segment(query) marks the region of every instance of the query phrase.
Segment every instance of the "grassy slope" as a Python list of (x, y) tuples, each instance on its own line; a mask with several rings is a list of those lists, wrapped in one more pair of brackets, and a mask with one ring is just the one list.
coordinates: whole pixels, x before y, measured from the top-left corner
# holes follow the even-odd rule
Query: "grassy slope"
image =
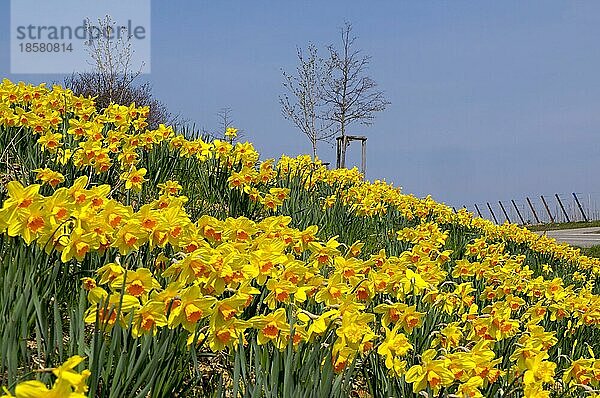
[[(112, 381), (116, 390), (135, 391), (135, 386), (127, 386), (133, 379), (112, 365), (113, 355), (100, 355), (105, 348), (120, 347), (112, 351), (120, 363), (134, 364), (142, 361), (150, 362), (144, 352), (134, 352), (141, 347), (125, 333), (121, 336), (117, 327), (105, 345), (101, 334), (93, 334), (98, 341), (90, 343), (76, 326), (83, 321), (75, 317), (87, 306), (78, 279), (84, 271), (90, 273), (109, 260), (94, 253), (79, 264), (72, 262), (68, 268), (58, 262), (55, 255), (49, 256), (39, 250), (25, 246), (22, 242), (3, 238), (0, 245), (4, 253), (0, 271), (11, 270), (16, 258), (29, 258), (35, 253), (35, 264), (48, 264), (49, 270), (56, 270), (58, 277), (39, 274), (34, 267), (30, 274), (16, 275), (12, 280), (23, 283), (9, 283), (6, 277), (4, 286), (15, 287), (14, 297), (34, 297), (33, 304), (23, 303), (28, 316), (21, 316), (23, 334), (39, 336), (41, 344), (36, 345), (38, 356), (64, 356), (61, 351), (56, 355), (52, 340), (61, 341), (61, 333), (53, 333), (59, 325), (66, 330), (73, 325), (73, 337), (64, 349), (70, 353), (79, 351), (89, 344), (85, 353), (95, 360), (94, 374), (98, 396), (113, 396), (102, 383)], [(399, 256), (413, 245), (396, 240), (393, 231), (418, 225), (421, 219), (405, 219), (397, 209), (392, 208), (383, 216), (365, 217), (356, 215), (338, 202), (327, 211), (321, 207), (322, 199), (336, 192), (336, 187), (318, 183), (310, 192), (303, 188), (303, 178), (282, 174), (276, 184), (291, 189), (290, 197), (275, 214), (293, 216), (292, 225), (301, 229), (311, 225), (319, 225), (319, 237), (323, 239), (338, 235), (340, 242), (350, 245), (357, 240), (365, 242), (363, 253), (367, 256), (385, 248), (387, 256)], [(232, 171), (214, 162), (200, 163), (194, 160), (179, 157), (165, 145), (160, 145), (142, 157), (140, 165), (148, 168), (147, 178), (151, 181), (137, 198), (142, 204), (156, 197), (155, 183), (171, 178), (179, 180), (190, 200), (186, 206), (193, 218), (208, 214), (219, 218), (244, 216), (256, 220), (265, 218), (265, 211), (248, 201), (247, 196), (227, 187), (227, 178)], [(291, 372), (297, 388), (306, 387), (307, 378), (302, 374), (305, 357), (251, 345), (252, 352), (236, 356), (236, 369), (248, 365), (248, 373), (270, 374), (272, 386), (289, 385), (280, 369)], [(182, 352), (167, 353), (172, 362), (153, 360), (165, 369), (160, 375), (173, 379), (181, 374), (183, 381), (172, 382), (174, 386), (185, 388), (184, 370), (197, 360), (185, 348), (185, 341), (172, 342), (182, 337), (165, 331), (158, 335), (157, 340), (145, 339), (149, 351), (158, 352), (165, 347), (180, 347)], [(348, 372), (349, 378), (362, 375), (372, 386), (372, 390), (386, 396), (411, 396), (409, 385), (398, 380), (391, 380), (380, 359), (372, 353), (354, 369)], [(570, 285), (575, 266), (553, 257), (537, 253), (521, 244), (510, 242), (506, 246), (506, 252), (526, 255), (525, 261), (535, 276), (561, 277)], [(1, 170), (26, 184), (33, 182), (33, 174), (28, 171), (46, 163), (47, 159), (38, 151), (32, 151), (36, 146), (34, 138), (24, 134), (14, 154), (14, 161), (20, 165), (19, 171)], [(447, 271), (452, 271), (455, 261), (465, 257), (466, 245), (482, 235), (480, 231), (451, 224), (439, 225), (450, 234), (443, 249), (453, 250)], [(561, 352), (567, 352), (577, 357), (583, 356), (585, 345), (574, 346), (577, 336), (565, 336), (550, 353), (552, 360), (560, 361), (559, 370), (567, 366)], [(430, 344), (437, 330), (424, 330), (413, 339), (417, 354)], [(597, 329), (588, 328), (583, 336), (596, 352), (600, 351), (600, 335)], [(119, 171), (116, 167), (106, 174), (93, 177), (95, 183), (118, 184)], [(505, 358), (504, 368), (510, 368), (507, 354), (514, 339), (496, 347), (497, 355)], [(432, 328), (455, 319), (453, 314), (442, 314), (428, 323)], [(7, 148), (7, 142), (15, 136), (14, 131), (0, 130), (0, 149)], [(60, 171), (71, 181), (82, 172), (66, 164)], [(33, 349), (23, 344), (22, 349), (13, 355), (20, 360), (32, 357)], [(57, 304), (52, 295), (61, 293), (60, 303), (68, 304), (73, 316)], [(433, 315), (438, 314), (419, 300), (416, 304), (418, 309)], [(472, 296), (481, 308), (488, 304), (478, 292)], [(153, 378), (151, 383), (164, 389), (169, 386), (165, 381)], [(552, 273), (543, 276), (542, 269), (546, 263), (551, 265)], [(16, 307), (7, 305), (6, 312), (17, 317)], [(69, 293), (47, 291), (62, 285)], [(10, 334), (11, 340), (21, 342), (26, 341), (17, 334)], [(409, 366), (419, 362), (416, 354), (407, 360)], [(144, 261), (155, 255), (143, 248)], [(48, 288), (28, 281), (45, 280)], [(448, 276), (449, 282), (456, 283), (464, 280)], [(312, 348), (307, 346), (305, 356), (313, 355)], [(486, 396), (495, 396), (491, 388), (484, 392)], [(104, 374), (97, 375), (100, 365), (104, 365)], [(480, 291), (483, 287), (482, 282), (474, 285)], [(315, 371), (323, 376), (324, 372), (318, 366)], [(53, 314), (47, 314), (46, 308), (54, 308)], [(333, 384), (323, 378), (322, 385)], [(155, 390), (155, 396), (167, 396)], [(331, 363), (331, 358), (323, 358), (325, 363)], [(71, 322), (60, 324), (70, 316)], [(141, 374), (138, 381), (146, 383)], [(295, 366), (291, 368), (288, 361), (293, 361)], [(197, 355), (209, 355), (205, 351)], [(322, 342), (331, 345), (331, 340)], [(600, 252), (596, 246), (594, 254)]]

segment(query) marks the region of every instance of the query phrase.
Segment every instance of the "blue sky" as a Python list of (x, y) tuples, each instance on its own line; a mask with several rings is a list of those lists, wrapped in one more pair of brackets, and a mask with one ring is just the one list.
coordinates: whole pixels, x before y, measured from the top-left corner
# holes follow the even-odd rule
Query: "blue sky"
[[(600, 2), (588, 1), (454, 1), (450, 2), (392, 1), (367, 2), (333, 1), (276, 2), (242, 1), (190, 1), (166, 2), (152, 1), (152, 73), (146, 77), (152, 82), (156, 97), (165, 102), (172, 111), (210, 130), (218, 125), (216, 114), (222, 107), (230, 107), (236, 123), (265, 158), (310, 152), (309, 141), (281, 116), (277, 95), (283, 94), (281, 68), (290, 71), (296, 66), (295, 48), (311, 41), (322, 47), (339, 41), (338, 29), (346, 19), (354, 24), (358, 47), (372, 57), (369, 73), (385, 92), (392, 105), (378, 115), (372, 127), (354, 126), (349, 133), (368, 135), (367, 178), (384, 178), (419, 196), (430, 194), (442, 202), (458, 205), (558, 192), (599, 192), (600, 146)], [(7, 0), (0, 9), (0, 76), (33, 83), (63, 80), (58, 75), (10, 75)], [(332, 151), (324, 145), (318, 150), (325, 161), (334, 161)], [(350, 149), (350, 163), (359, 165), (359, 147)]]

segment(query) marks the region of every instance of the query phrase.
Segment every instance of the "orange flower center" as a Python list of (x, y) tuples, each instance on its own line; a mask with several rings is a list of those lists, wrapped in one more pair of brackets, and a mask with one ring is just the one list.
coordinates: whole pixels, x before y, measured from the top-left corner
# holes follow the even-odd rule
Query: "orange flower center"
[(216, 336), (221, 343), (226, 344), (231, 340), (231, 333), (229, 329), (222, 329), (224, 330), (219, 330), (216, 334)]
[(142, 320), (141, 324), (141, 328), (146, 331), (150, 331), (154, 325), (155, 324), (154, 317), (151, 315), (146, 315)]
[(276, 296), (275, 294), (277, 300), (282, 302), (283, 301), (287, 300), (289, 297), (289, 293), (286, 291), (280, 291), (276, 292)]
[(340, 372), (346, 367), (347, 363), (347, 359), (337, 359), (334, 365), (334, 371), (338, 373)]
[(185, 308), (186, 319), (190, 322), (195, 323), (199, 320), (200, 320), (203, 314), (203, 312), (200, 308), (193, 304), (188, 304)]
[(143, 283), (139, 280), (135, 280), (131, 282), (127, 288), (128, 293), (136, 297), (142, 294), (145, 290)]
[(341, 295), (341, 290), (335, 287), (330, 287), (329, 290), (329, 292), (332, 298), (339, 298)]
[(368, 290), (362, 287), (361, 287), (357, 290), (356, 295), (356, 297), (360, 300), (364, 300), (368, 299), (369, 295)]
[(234, 317), (234, 316), (236, 312), (237, 311), (230, 306), (226, 304), (221, 304), (223, 305), (219, 306), (219, 310), (225, 320), (229, 320)]
[(265, 273), (269, 271), (273, 266), (272, 262), (268, 261), (267, 262), (261, 265), (260, 270), (263, 273)]
[(31, 198), (25, 198), (19, 203), (18, 208), (25, 208), (29, 207), (32, 203), (33, 202)]
[(40, 230), (45, 224), (44, 219), (40, 216), (32, 216), (34, 217), (30, 217), (30, 218), (27, 225), (28, 229), (32, 231), (32, 232), (36, 232)]
[(90, 290), (96, 287), (96, 283), (93, 279), (89, 278), (85, 278), (83, 282), (84, 289), (89, 291)]
[(116, 319), (116, 313), (113, 309), (109, 310), (102, 308), (100, 308), (98, 313), (98, 317), (100, 321), (104, 323), (105, 322), (109, 324), (114, 324), (114, 323)]
[(409, 328), (413, 328), (418, 324), (419, 320), (418, 318), (413, 315), (407, 315), (405, 319), (406, 323)]
[(434, 389), (441, 383), (441, 380), (438, 375), (433, 372), (431, 372), (428, 377), (430, 386)]
[(324, 254), (318, 256), (318, 262), (322, 264), (328, 261), (329, 260), (329, 256)]
[(182, 228), (178, 226), (177, 226), (173, 228), (172, 227), (170, 234), (173, 238), (177, 238), (181, 233), (182, 232)]
[(88, 251), (89, 251), (90, 247), (87, 243), (81, 242), (80, 242), (75, 245), (77, 255), (80, 257), (84, 256)]
[(129, 233), (126, 233), (124, 237), (125, 238), (125, 242), (129, 247), (133, 247), (137, 241), (139, 239), (133, 235)]
[(145, 218), (142, 222), (142, 226), (147, 229), (153, 229), (156, 225), (157, 224), (156, 220), (149, 218)]
[(118, 226), (121, 222), (122, 221), (122, 217), (118, 215), (111, 215), (109, 218), (109, 224), (114, 228)]
[(279, 330), (275, 322), (271, 322), (265, 326), (262, 330), (262, 333), (267, 337), (272, 339), (277, 337)]
[(198, 245), (196, 243), (192, 242), (193, 243), (189, 243), (186, 247), (186, 252), (189, 253), (190, 253), (198, 249)]

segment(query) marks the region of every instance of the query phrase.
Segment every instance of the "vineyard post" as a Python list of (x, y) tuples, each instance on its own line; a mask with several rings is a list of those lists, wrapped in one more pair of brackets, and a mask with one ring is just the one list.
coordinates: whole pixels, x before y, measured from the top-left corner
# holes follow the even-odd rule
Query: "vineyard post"
[(530, 207), (535, 218), (537, 223), (540, 224), (542, 224), (541, 223), (530, 199), (528, 198), (530, 197), (526, 197), (527, 203), (528, 201), (529, 207)]
[(587, 222), (589, 221), (577, 197), (575, 192), (572, 193), (572, 194), (581, 213), (585, 222)]
[(545, 207), (550, 218), (551, 223), (555, 223), (554, 217), (552, 215), (546, 202), (546, 201), (542, 194), (541, 197), (540, 195), (541, 199)]
[(555, 194), (555, 197), (557, 200), (568, 223), (570, 221), (569, 217), (563, 205), (561, 200), (560, 199), (558, 194)]
[(498, 201), (499, 204), (502, 211), (505, 216), (507, 221), (510, 223), (511, 223), (511, 221), (501, 201)]
[(488, 208), (493, 218), (495, 223), (498, 224), (499, 224), (495, 215), (489, 202), (486, 202)]
[(518, 216), (521, 221), (522, 225), (525, 225), (525, 222), (514, 200), (512, 198), (511, 200), (512, 204), (515, 209)]

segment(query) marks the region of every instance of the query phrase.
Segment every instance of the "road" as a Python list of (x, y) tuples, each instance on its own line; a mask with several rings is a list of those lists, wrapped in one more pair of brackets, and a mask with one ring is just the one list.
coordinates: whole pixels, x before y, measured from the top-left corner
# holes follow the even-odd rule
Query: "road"
[[(581, 228), (560, 230), (546, 231), (546, 235), (554, 238), (558, 241), (581, 247), (590, 247), (596, 245), (600, 245), (600, 227), (589, 227), (587, 228)], [(544, 234), (544, 231), (538, 231), (537, 234)]]

